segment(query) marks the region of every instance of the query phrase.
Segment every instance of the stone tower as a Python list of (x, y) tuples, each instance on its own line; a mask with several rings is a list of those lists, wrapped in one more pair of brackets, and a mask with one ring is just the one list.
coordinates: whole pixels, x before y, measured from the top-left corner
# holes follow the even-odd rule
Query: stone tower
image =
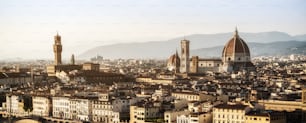
[(197, 56), (192, 56), (190, 72), (193, 73), (198, 73), (198, 69), (199, 57)]
[(58, 33), (56, 34), (58, 35), (54, 36), (54, 41), (55, 41), (53, 46), (55, 58), (55, 65), (59, 65), (62, 64), (61, 54), (62, 52), (61, 37)]
[(189, 63), (190, 65), (189, 56), (189, 43), (190, 41), (185, 39), (183, 40), (181, 40), (181, 52), (180, 71), (182, 73), (188, 73), (189, 71)]
[(75, 59), (74, 54), (72, 54), (71, 59), (71, 64), (74, 65), (75, 65)]

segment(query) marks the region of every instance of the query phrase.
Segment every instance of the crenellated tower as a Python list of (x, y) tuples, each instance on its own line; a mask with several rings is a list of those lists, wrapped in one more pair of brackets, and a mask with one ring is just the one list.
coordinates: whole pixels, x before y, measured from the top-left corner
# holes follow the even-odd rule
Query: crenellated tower
[(54, 43), (53, 47), (55, 58), (55, 62), (54, 60), (55, 64), (55, 65), (59, 65), (63, 63), (62, 62), (61, 55), (62, 51), (61, 36), (57, 33), (56, 37), (55, 35), (54, 38)]

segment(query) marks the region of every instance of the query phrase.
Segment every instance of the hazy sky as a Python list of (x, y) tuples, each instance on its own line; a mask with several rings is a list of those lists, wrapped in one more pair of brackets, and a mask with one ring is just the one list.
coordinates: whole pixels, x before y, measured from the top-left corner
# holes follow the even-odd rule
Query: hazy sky
[[(0, 59), (16, 57), (33, 58), (53, 58), (52, 48), (53, 38), (57, 30), (62, 36), (62, 40), (64, 48), (63, 56), (67, 57), (74, 53), (77, 55), (86, 50), (96, 46), (121, 42), (131, 42), (152, 41), (165, 40), (191, 34), (207, 34), (225, 32), (232, 32), (237, 24), (241, 32), (255, 32), (278, 31), (286, 32), (292, 35), (306, 34), (306, 0), (0, 0)], [(37, 55), (40, 53), (45, 53), (45, 55)]]

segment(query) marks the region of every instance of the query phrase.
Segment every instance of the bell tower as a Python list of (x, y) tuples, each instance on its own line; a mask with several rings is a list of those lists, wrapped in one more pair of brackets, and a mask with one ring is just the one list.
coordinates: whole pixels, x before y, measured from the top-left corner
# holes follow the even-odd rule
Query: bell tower
[(62, 52), (61, 37), (58, 33), (56, 34), (58, 35), (54, 36), (54, 43), (53, 47), (55, 58), (55, 62), (54, 60), (55, 64), (55, 65), (59, 65), (62, 64), (61, 54)]
[(183, 40), (181, 40), (181, 60), (180, 64), (181, 62), (180, 68), (180, 72), (183, 73), (188, 73), (190, 68), (189, 67), (190, 63), (189, 58), (189, 43), (190, 41), (185, 39)]

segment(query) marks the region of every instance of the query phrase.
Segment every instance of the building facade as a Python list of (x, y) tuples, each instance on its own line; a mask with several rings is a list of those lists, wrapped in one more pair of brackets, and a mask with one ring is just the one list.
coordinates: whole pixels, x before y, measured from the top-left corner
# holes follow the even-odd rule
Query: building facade
[(245, 123), (286, 123), (286, 116), (284, 112), (272, 111), (265, 111), (259, 112), (261, 111), (252, 111), (246, 114), (246, 116)]
[(53, 97), (52, 100), (52, 116), (56, 118), (66, 119), (70, 119), (71, 118), (70, 107), (70, 101), (68, 97)]
[(131, 105), (130, 108), (130, 123), (152, 123), (156, 122), (156, 119), (161, 118), (159, 111), (160, 111), (160, 108), (150, 103), (144, 103), (146, 104), (135, 105)]
[(36, 96), (32, 96), (33, 108), (33, 112), (32, 110), (33, 115), (40, 116), (49, 116), (51, 111), (51, 101), (48, 97)]
[(74, 99), (70, 99), (70, 119), (75, 120), (87, 121), (91, 121), (91, 110), (92, 112), (91, 107), (92, 109), (91, 105), (91, 101), (89, 99), (85, 99), (75, 98)]
[(119, 123), (120, 121), (120, 113), (113, 110), (113, 105), (111, 101), (100, 101), (96, 100), (92, 102), (92, 110), (93, 122), (97, 122), (110, 123)]
[(221, 104), (216, 106), (213, 108), (213, 123), (245, 123), (245, 119), (246, 113), (247, 113), (251, 110), (250, 109), (248, 106), (239, 104), (231, 105), (225, 104)]

